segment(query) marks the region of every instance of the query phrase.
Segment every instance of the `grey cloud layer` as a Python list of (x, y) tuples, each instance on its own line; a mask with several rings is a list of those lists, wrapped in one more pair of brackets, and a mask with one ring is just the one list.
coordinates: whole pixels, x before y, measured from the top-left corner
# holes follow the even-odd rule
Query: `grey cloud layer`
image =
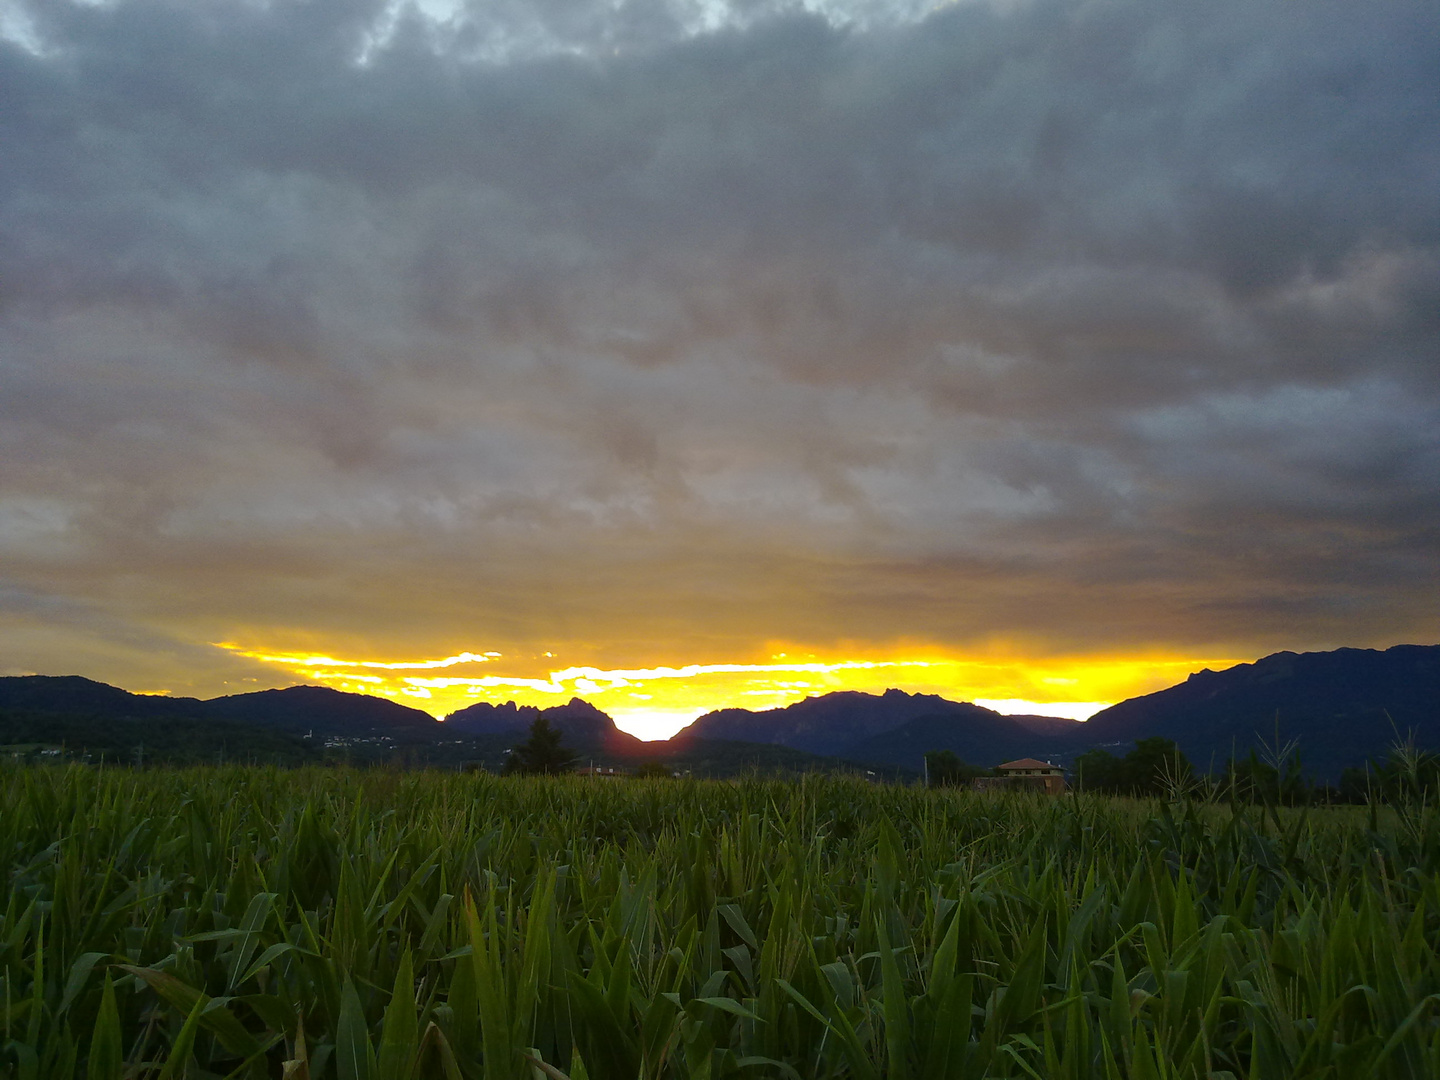
[(990, 632), (1211, 641), (1432, 637), (1440, 550), (1440, 18), (1432, 3), (960, 3), (919, 19), (852, 4), (831, 18), (781, 6), (625, 4), (601, 20), (592, 4), (472, 5), (439, 24), (375, 3), (120, 3), (21, 5), (24, 46), (0, 41), (0, 545), (11, 589), (95, 605), (116, 620), (195, 629), (298, 624), (298, 607), (332, 629), (381, 618), (455, 634), (598, 635), (621, 595), (646, 641), (705, 619), (737, 641), (787, 633), (961, 640)]

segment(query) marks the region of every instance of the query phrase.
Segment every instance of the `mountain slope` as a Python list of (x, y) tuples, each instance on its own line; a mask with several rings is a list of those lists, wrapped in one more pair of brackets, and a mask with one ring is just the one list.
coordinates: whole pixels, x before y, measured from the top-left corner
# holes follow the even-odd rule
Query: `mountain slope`
[(1233, 752), (1241, 756), (1262, 742), (1297, 740), (1307, 774), (1334, 780), (1343, 768), (1383, 755), (1398, 734), (1414, 732), (1418, 746), (1440, 748), (1440, 646), (1399, 645), (1384, 651), (1353, 649), (1301, 654), (1283, 652), (1218, 672), (1204, 670), (1165, 690), (1122, 702), (1092, 717), (1084, 726), (1085, 740), (1092, 745), (1127, 745), (1137, 739), (1156, 735), (1172, 739), (1199, 769), (1218, 768)]
[(682, 733), (697, 738), (779, 744), (821, 755), (840, 755), (851, 747), (922, 716), (969, 710), (979, 707), (951, 701), (935, 695), (911, 694), (892, 688), (880, 695), (851, 691), (837, 692), (809, 698), (786, 707), (756, 712), (743, 709), (723, 709), (701, 716)]
[(196, 699), (134, 694), (114, 686), (79, 676), (31, 676), (0, 677), (0, 708), (74, 714), (99, 715), (139, 719), (149, 717), (196, 716), (201, 702)]
[(1027, 730), (1039, 735), (1060, 739), (1071, 743), (1084, 732), (1083, 722), (1065, 717), (1019, 714), (1010, 714), (1008, 718)]
[[(854, 692), (831, 693), (765, 712), (729, 708), (704, 715), (673, 740), (719, 740), (731, 745), (724, 755), (734, 757), (736, 743), (761, 744), (858, 762), (918, 769), (927, 750), (949, 749), (971, 764), (989, 765), (1022, 755), (1064, 760), (1087, 747), (1102, 746), (1124, 753), (1136, 740), (1156, 735), (1172, 739), (1199, 769), (1219, 769), (1227, 758), (1268, 742), (1297, 740), (1307, 774), (1335, 781), (1342, 769), (1384, 755), (1396, 736), (1413, 733), (1419, 747), (1440, 749), (1440, 646), (1401, 645), (1385, 650), (1342, 649), (1323, 653), (1279, 653), (1220, 672), (1200, 671), (1176, 686), (1114, 705), (1084, 724), (1051, 717), (1007, 717), (975, 705), (892, 689), (878, 695)], [(477, 704), (451, 715), (443, 725), (423, 712), (383, 699), (318, 687), (293, 687), (205, 700), (135, 694), (78, 676), (0, 677), (0, 709), (38, 714), (26, 720), (27, 741), (46, 742), (42, 714), (137, 725), (135, 733), (161, 720), (241, 724), (294, 734), (339, 735), (387, 739), (385, 747), (472, 738), (513, 746), (536, 716), (545, 715), (581, 755), (604, 754), (635, 760), (668, 755), (665, 743), (644, 743), (617, 729), (609, 716), (579, 698), (543, 711), (529, 706)]]
[(444, 720), (446, 730), (471, 735), (483, 735), (517, 733), (525, 731), (540, 714), (541, 710), (535, 706), (518, 706), (513, 700), (498, 705), (487, 702), (479, 702), (448, 714)]
[(0, 708), (29, 710), (39, 712), (135, 720), (177, 718), (241, 723), (298, 734), (372, 736), (436, 738), (441, 726), (429, 714), (380, 698), (308, 685), (203, 700), (134, 694), (109, 685), (76, 676), (24, 676), (0, 678)]
[(540, 714), (561, 731), (567, 744), (580, 751), (596, 750), (627, 757), (643, 756), (647, 744), (633, 736), (618, 729), (610, 716), (582, 699), (572, 698), (569, 703), (544, 710)]
[(950, 750), (968, 764), (989, 767), (1025, 756), (1044, 758), (1068, 747), (1062, 740), (1033, 732), (1010, 718), (979, 706), (952, 702), (959, 708), (915, 718), (896, 728), (848, 746), (841, 756), (854, 761), (896, 765), (917, 770), (923, 769), (924, 755), (929, 751)]
[(201, 716), (251, 724), (299, 734), (313, 731), (315, 735), (388, 736), (425, 739), (438, 737), (441, 729), (437, 721), (427, 713), (382, 698), (344, 692), (325, 687), (296, 686), (217, 698), (199, 703)]
[(513, 701), (497, 705), (481, 702), (449, 714), (444, 721), (444, 730), (471, 736), (511, 734), (517, 742), (536, 718), (543, 716), (565, 736), (566, 745), (581, 751), (596, 751), (630, 757), (643, 755), (647, 744), (617, 728), (609, 715), (580, 698), (573, 698), (567, 703), (542, 710), (534, 706), (517, 706)]

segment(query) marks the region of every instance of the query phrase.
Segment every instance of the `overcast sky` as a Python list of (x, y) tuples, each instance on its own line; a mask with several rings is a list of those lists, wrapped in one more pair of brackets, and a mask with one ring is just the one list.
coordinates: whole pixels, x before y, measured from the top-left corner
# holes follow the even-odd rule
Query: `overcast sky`
[[(470, 671), (518, 681), (559, 668), (774, 663), (779, 652), (825, 662), (988, 656), (1071, 667), (1088, 658), (1252, 659), (1272, 650), (1440, 641), (1440, 16), (1434, 0), (869, 3), (259, 0), (0, 1), (0, 673), (80, 673), (128, 687), (207, 695), (313, 679), (303, 668), (244, 653), (421, 662), (473, 651)], [(875, 686), (911, 684), (891, 668), (872, 670)]]

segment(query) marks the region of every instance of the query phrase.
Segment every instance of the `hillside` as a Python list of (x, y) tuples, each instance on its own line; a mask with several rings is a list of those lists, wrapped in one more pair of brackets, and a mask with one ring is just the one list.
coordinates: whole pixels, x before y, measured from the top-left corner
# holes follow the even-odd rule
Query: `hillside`
[(924, 755), (930, 751), (950, 750), (966, 763), (987, 768), (1022, 757), (1031, 756), (1047, 759), (1066, 753), (1072, 746), (1064, 740), (1034, 732), (1010, 718), (979, 706), (956, 703), (958, 708), (915, 718), (896, 728), (851, 745), (843, 753), (844, 757), (859, 762), (894, 765), (916, 770), (923, 769)]
[(1121, 702), (1083, 723), (1052, 717), (1004, 716), (971, 704), (889, 690), (883, 696), (849, 692), (814, 697), (784, 708), (758, 712), (730, 708), (702, 716), (685, 734), (773, 743), (868, 763), (892, 763), (918, 769), (925, 751), (949, 749), (971, 764), (990, 765), (1022, 755), (1066, 762), (1085, 749), (1100, 746), (1123, 752), (1137, 740), (1155, 735), (1173, 739), (1198, 769), (1219, 769), (1232, 754), (1242, 756), (1267, 744), (1296, 740), (1307, 775), (1335, 781), (1343, 768), (1384, 756), (1398, 735), (1413, 735), (1419, 747), (1440, 748), (1440, 646), (1401, 645), (1385, 650), (1343, 649), (1320, 653), (1282, 652), (1220, 672), (1203, 671), (1166, 690)]
[(0, 677), (0, 709), (23, 710), (38, 712), (135, 718), (167, 716), (197, 716), (202, 703), (198, 699), (135, 694), (110, 685), (79, 676), (53, 676), (31, 675)]
[(523, 732), (540, 715), (541, 709), (536, 706), (518, 706), (513, 700), (500, 704), (479, 702), (447, 715), (444, 720), (447, 729), (471, 735), (491, 735)]
[(299, 734), (420, 738), (434, 738), (442, 731), (431, 715), (381, 698), (311, 686), (295, 686), (204, 700), (137, 694), (78, 676), (22, 676), (0, 678), (0, 709), (15, 709), (51, 714), (129, 719), (178, 718), (246, 724)]
[(338, 691), (327, 687), (297, 686), (216, 698), (199, 703), (199, 715), (213, 719), (253, 724), (299, 734), (387, 737), (394, 739), (423, 740), (438, 738), (442, 732), (440, 724), (428, 713), (381, 698)]
[(1039, 735), (1064, 741), (1071, 742), (1082, 735), (1084, 731), (1083, 722), (1066, 717), (1020, 714), (1009, 714), (1008, 718), (1027, 730)]
[[(1440, 748), (1440, 646), (1401, 645), (1385, 650), (1342, 649), (1323, 653), (1279, 653), (1220, 672), (1199, 671), (1174, 687), (1123, 702), (1082, 723), (1049, 716), (1006, 716), (973, 704), (891, 689), (880, 695), (849, 691), (822, 695), (773, 710), (723, 709), (704, 715), (669, 742), (643, 742), (617, 729), (608, 715), (580, 698), (549, 708), (478, 703), (437, 722), (426, 713), (380, 698), (303, 685), (205, 700), (139, 695), (77, 676), (0, 677), (0, 709), (24, 718), (24, 737), (9, 742), (76, 743), (63, 732), (81, 730), (97, 746), (107, 723), (127, 755), (151, 731), (188, 731), (207, 755), (218, 753), (240, 726), (343, 743), (355, 759), (443, 765), (473, 760), (496, 765), (537, 716), (545, 716), (586, 760), (622, 765), (650, 759), (688, 761), (696, 775), (729, 775), (748, 768), (810, 770), (851, 762), (867, 768), (920, 770), (925, 751), (949, 749), (971, 764), (985, 766), (1028, 755), (1063, 762), (1097, 745), (1123, 754), (1136, 740), (1156, 735), (1172, 739), (1198, 768), (1211, 771), (1265, 743), (1296, 741), (1308, 775), (1334, 781), (1343, 768), (1383, 756), (1397, 736), (1412, 734), (1422, 748)], [(201, 734), (204, 725), (231, 725), (218, 742)], [(290, 750), (278, 744), (264, 753), (284, 757)]]
[(785, 707), (761, 711), (734, 708), (718, 710), (701, 716), (682, 733), (691, 737), (778, 744), (820, 755), (850, 756), (851, 749), (921, 716), (944, 714), (968, 715), (980, 707), (925, 694), (910, 694), (898, 689), (889, 689), (878, 695), (853, 691), (843, 691), (812, 697)]
[(1417, 746), (1440, 749), (1440, 646), (1399, 645), (1384, 651), (1353, 649), (1301, 654), (1282, 652), (1219, 672), (1204, 670), (1167, 689), (1124, 701), (1094, 716), (1083, 727), (1088, 745), (1126, 746), (1137, 739), (1156, 735), (1173, 739), (1196, 766), (1204, 770), (1262, 743), (1297, 741), (1307, 774), (1333, 780), (1343, 768), (1383, 755), (1398, 734), (1414, 733)]
[(566, 744), (577, 750), (627, 757), (645, 756), (648, 744), (618, 729), (609, 715), (580, 698), (572, 698), (568, 703), (544, 709), (532, 706), (517, 706), (513, 701), (498, 705), (478, 703), (448, 715), (442, 726), (445, 731), (468, 736), (509, 736), (509, 745), (523, 738), (530, 724), (541, 715), (565, 736)]

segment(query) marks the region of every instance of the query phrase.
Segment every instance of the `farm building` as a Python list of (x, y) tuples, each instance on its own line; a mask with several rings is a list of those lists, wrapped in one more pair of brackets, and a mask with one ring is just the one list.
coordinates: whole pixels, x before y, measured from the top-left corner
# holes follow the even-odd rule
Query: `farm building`
[(1026, 789), (1039, 790), (1049, 794), (1062, 794), (1067, 788), (1064, 771), (1060, 766), (1030, 758), (1024, 758), (999, 765), (1003, 776), (979, 777), (973, 781), (974, 790), (1003, 790)]

